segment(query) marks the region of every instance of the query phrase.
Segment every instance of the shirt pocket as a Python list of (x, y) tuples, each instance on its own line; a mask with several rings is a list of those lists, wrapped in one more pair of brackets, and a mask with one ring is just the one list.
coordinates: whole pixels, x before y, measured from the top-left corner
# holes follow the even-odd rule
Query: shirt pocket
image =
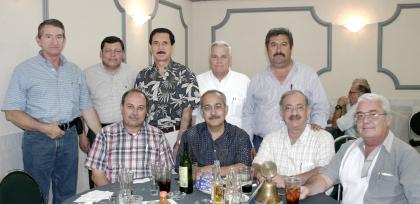
[(376, 192), (371, 194), (374, 195), (392, 197), (402, 194), (402, 186), (400, 185), (399, 178), (396, 176), (390, 173), (379, 172), (376, 176), (375, 174), (376, 181), (376, 185), (373, 185), (374, 188)]

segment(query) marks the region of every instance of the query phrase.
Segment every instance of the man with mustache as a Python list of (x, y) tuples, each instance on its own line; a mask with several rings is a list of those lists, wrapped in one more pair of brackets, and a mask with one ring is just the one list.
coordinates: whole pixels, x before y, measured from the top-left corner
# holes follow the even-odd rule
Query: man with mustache
[(137, 89), (131, 89), (123, 94), (120, 107), (123, 121), (109, 125), (101, 129), (94, 142), (85, 162), (85, 166), (92, 171), (92, 179), (97, 187), (111, 183), (118, 182), (118, 177), (119, 173), (123, 168), (128, 169), (133, 172), (135, 178), (142, 178), (151, 176), (150, 164), (158, 162), (162, 165), (173, 166), (173, 159), (170, 147), (162, 131), (157, 128), (150, 125), (145, 120), (147, 113), (147, 105), (148, 101), (145, 94)]
[(317, 131), (313, 130), (310, 125), (306, 123), (307, 119), (310, 115), (309, 102), (307, 97), (300, 91), (296, 90), (292, 90), (283, 94), (280, 101), (280, 114), (285, 122), (286, 126), (269, 134), (263, 141), (259, 150), (253, 162), (255, 168), (258, 176), (261, 180), (260, 171), (260, 165), (266, 161), (273, 161), (277, 166), (277, 174), (273, 179), (276, 183), (278, 187), (284, 187), (284, 181), (287, 176), (293, 176), (297, 175), (304, 182), (311, 176), (318, 173), (321, 167), (327, 165), (330, 160), (334, 155), (334, 142), (331, 134), (326, 131), (321, 129)]
[(175, 156), (182, 133), (191, 126), (192, 110), (198, 106), (199, 98), (200, 95), (195, 74), (187, 67), (172, 60), (171, 56), (175, 42), (175, 38), (172, 32), (166, 28), (156, 28), (151, 33), (149, 38), (150, 50), (153, 56), (154, 64), (145, 68), (139, 72), (135, 83), (135, 87), (144, 92), (148, 98), (149, 102), (150, 114), (148, 119), (150, 124), (161, 129), (165, 134), (173, 150)]
[(341, 183), (343, 187), (342, 204), (379, 204), (388, 203), (397, 204), (420, 203), (420, 179), (419, 175), (420, 169), (420, 155), (415, 149), (395, 135), (390, 129), (392, 121), (392, 113), (389, 101), (383, 96), (371, 93), (366, 93), (359, 97), (356, 105), (356, 112), (354, 116), (357, 129), (360, 138), (349, 141), (342, 145), (340, 149), (330, 162), (321, 172), (321, 173), (310, 178), (305, 185), (301, 187), (301, 199), (305, 198), (309, 195), (314, 195), (325, 191), (334, 184)]
[(183, 154), (183, 149), (186, 142), (188, 145), (189, 155), (192, 161), (198, 163), (197, 178), (199, 178), (201, 174), (210, 173), (212, 172), (212, 166), (215, 160), (219, 160), (222, 167), (221, 172), (222, 175), (226, 175), (232, 166), (236, 171), (241, 167), (251, 165), (251, 151), (252, 145), (246, 132), (240, 128), (225, 121), (225, 118), (228, 111), (228, 107), (226, 104), (226, 96), (221, 92), (217, 90), (209, 90), (202, 95), (200, 100), (201, 112), (205, 122), (200, 123), (190, 128), (183, 134), (180, 145), (180, 150), (177, 154), (176, 165), (178, 167)]
[(254, 147), (258, 151), (259, 146), (265, 136), (269, 133), (280, 128), (284, 127), (284, 122), (277, 113), (279, 112), (278, 100), (286, 91), (293, 90), (300, 90), (308, 97), (310, 110), (309, 122), (312, 129), (317, 130), (326, 126), (329, 115), (329, 103), (319, 77), (313, 68), (295, 61), (291, 58), (293, 43), (292, 33), (287, 28), (273, 28), (267, 33), (265, 41), (268, 57), (271, 64), (252, 77), (248, 90), (243, 112), (243, 127), (251, 137)]

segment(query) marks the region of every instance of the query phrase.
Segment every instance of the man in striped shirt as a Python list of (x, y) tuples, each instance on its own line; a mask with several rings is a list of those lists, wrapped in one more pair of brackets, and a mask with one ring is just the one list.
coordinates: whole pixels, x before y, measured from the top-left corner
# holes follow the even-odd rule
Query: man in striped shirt
[(174, 163), (170, 147), (165, 137), (163, 132), (159, 129), (146, 123), (147, 109), (147, 98), (144, 93), (136, 89), (131, 89), (122, 95), (121, 109), (123, 121), (104, 127), (97, 136), (84, 165), (92, 171), (92, 179), (97, 187), (118, 181), (118, 175), (121, 170), (125, 168), (133, 172), (135, 178), (149, 177), (151, 174), (150, 164), (157, 162), (164, 165), (172, 167)]

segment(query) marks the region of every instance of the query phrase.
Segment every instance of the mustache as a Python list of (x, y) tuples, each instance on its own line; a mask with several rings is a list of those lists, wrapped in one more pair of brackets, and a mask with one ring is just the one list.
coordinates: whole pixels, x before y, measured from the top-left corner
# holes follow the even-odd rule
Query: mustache
[(277, 52), (272, 55), (274, 56), (280, 55), (284, 57), (285, 57), (285, 54), (281, 52)]
[(288, 119), (291, 120), (299, 120), (303, 117), (299, 115), (291, 115), (291, 117), (290, 115)]
[(222, 116), (214, 115), (212, 116), (211, 117), (210, 115), (209, 120), (220, 119), (221, 117)]
[(158, 51), (157, 54), (165, 54), (167, 52), (163, 51)]

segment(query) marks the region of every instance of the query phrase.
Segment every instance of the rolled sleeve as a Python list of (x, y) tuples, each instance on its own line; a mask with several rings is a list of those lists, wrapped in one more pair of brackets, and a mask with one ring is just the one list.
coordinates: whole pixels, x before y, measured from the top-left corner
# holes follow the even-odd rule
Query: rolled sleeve
[(82, 109), (89, 109), (93, 107), (91, 102), (88, 88), (85, 76), (84, 74), (80, 73), (80, 95), (79, 108)]

